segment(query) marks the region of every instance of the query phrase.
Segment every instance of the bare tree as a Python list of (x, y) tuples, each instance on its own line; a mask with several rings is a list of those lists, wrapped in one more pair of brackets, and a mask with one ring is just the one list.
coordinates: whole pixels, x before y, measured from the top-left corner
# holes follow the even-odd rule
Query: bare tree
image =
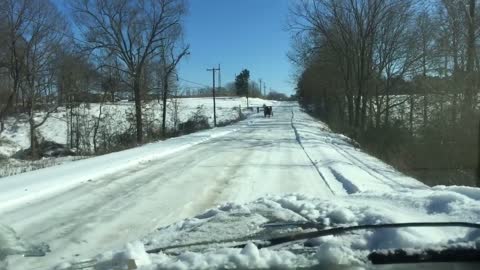
[(405, 102), (405, 100), (392, 102), (390, 97), (392, 92), (396, 87), (400, 80), (409, 69), (417, 61), (416, 53), (413, 53), (409, 45), (412, 39), (411, 32), (408, 23), (412, 17), (412, 4), (409, 0), (395, 3), (386, 12), (388, 14), (388, 19), (380, 21), (378, 27), (376, 34), (373, 57), (373, 67), (383, 90), (378, 91), (377, 86), (374, 91), (376, 110), (375, 114), (376, 126), (380, 126), (380, 117), (384, 113), (384, 124), (388, 127), (390, 123), (390, 113), (391, 109)]
[[(5, 20), (3, 24), (6, 42), (6, 65), (9, 76), (9, 92), (7, 101), (0, 109), (0, 121), (2, 121), (16, 98), (21, 94), (23, 107), (27, 111), (30, 134), (31, 154), (33, 158), (38, 157), (37, 147), (38, 143), (36, 130), (45, 123), (52, 111), (56, 109), (56, 102), (51, 98), (55, 95), (53, 88), (55, 70), (54, 66), (56, 50), (64, 37), (63, 33), (67, 26), (61, 15), (50, 1), (30, 0), (6, 0), (1, 3)], [(47, 110), (45, 114), (36, 114), (40, 110)]]
[(476, 14), (475, 16), (476, 8), (476, 0), (469, 0), (467, 5), (465, 9), (467, 21), (466, 20), (467, 30), (467, 36), (466, 40), (467, 46), (467, 53), (466, 70), (467, 80), (468, 84), (465, 90), (464, 105), (465, 110), (464, 115), (464, 119), (472, 119), (473, 108), (474, 102), (478, 99), (474, 96), (477, 94), (476, 88), (477, 84), (475, 78), (474, 69), (476, 54)]
[(129, 77), (133, 90), (135, 102), (136, 134), (137, 143), (141, 143), (143, 139), (142, 116), (142, 105), (141, 88), (142, 74), (148, 61), (154, 58), (161, 52), (162, 45), (170, 33), (170, 29), (180, 25), (182, 17), (185, 13), (186, 7), (183, 0), (143, 0), (139, 1), (119, 0), (83, 0), (79, 1), (72, 1), (72, 6), (77, 23), (83, 31), (88, 43), (88, 48), (93, 51), (102, 51), (107, 55), (117, 58), (120, 64), (119, 69)]
[(170, 38), (163, 40), (159, 55), (160, 59), (160, 73), (162, 93), (162, 136), (165, 137), (166, 133), (166, 128), (167, 100), (170, 94), (171, 90), (169, 86), (169, 81), (175, 73), (177, 65), (183, 57), (189, 54), (189, 45), (179, 47), (179, 38), (181, 34), (181, 29), (177, 28), (171, 33)]
[(5, 2), (0, 4), (0, 134), (4, 129), (4, 120), (3, 122), (4, 114), (4, 110), (8, 109), (7, 105), (10, 106), (11, 100), (9, 100), (11, 93), (10, 85), (9, 66), (8, 62), (9, 62), (8, 56), (9, 52), (8, 47), (8, 26), (6, 18), (7, 18), (6, 12), (7, 8), (3, 5), (7, 4)]
[[(406, 16), (410, 6), (411, 1), (391, 0), (354, 1), (350, 0), (316, 0), (312, 1), (304, 0), (296, 3), (292, 9), (293, 20), (291, 22), (291, 30), (297, 33), (306, 33), (317, 45), (311, 46), (314, 50), (328, 45), (330, 51), (335, 55), (336, 61), (343, 77), (347, 103), (347, 113), (350, 126), (360, 130), (366, 126), (368, 100), (370, 95), (369, 90), (372, 83), (374, 68), (374, 59), (376, 42), (380, 36), (387, 37), (382, 31), (381, 25), (388, 25), (387, 22), (393, 18), (398, 18), (397, 22), (402, 23), (402, 16)], [(395, 25), (390, 24), (388, 31), (401, 31), (395, 29)], [(384, 50), (391, 50), (396, 46), (388, 45)], [(393, 43), (398, 37), (389, 35)], [(393, 61), (390, 70), (397, 69), (393, 65)]]
[[(297, 89), (300, 104), (309, 112), (325, 121), (335, 129), (356, 137), (367, 150), (376, 153), (389, 162), (393, 160), (398, 165), (409, 168), (415, 176), (430, 178), (441, 168), (443, 174), (447, 171), (455, 176), (465, 173), (470, 178), (473, 174), (473, 164), (478, 160), (478, 134), (479, 96), (478, 89), (480, 66), (480, 59), (477, 53), (480, 24), (476, 14), (479, 10), (477, 0), (408, 1), (403, 0), (302, 0), (292, 4), (290, 29), (294, 32), (294, 47), (290, 57), (292, 61), (299, 69)], [(414, 171), (419, 167), (433, 169), (426, 172)], [(415, 125), (417, 120), (424, 125)], [(442, 183), (435, 179), (433, 183)]]
[[(58, 105), (57, 99), (52, 97), (52, 89), (55, 79), (55, 57), (59, 46), (64, 38), (63, 32), (67, 26), (63, 16), (59, 13), (54, 4), (48, 1), (39, 1), (33, 0), (27, 2), (28, 17), (23, 18), (28, 21), (23, 38), (25, 44), (24, 51), (24, 82), (21, 87), (25, 96), (30, 132), (30, 136), (31, 154), (33, 158), (38, 158), (38, 147), (37, 129), (44, 124), (52, 112), (56, 110)], [(44, 113), (36, 114), (40, 110), (44, 111)]]
[(6, 47), (3, 57), (4, 66), (8, 74), (5, 92), (6, 100), (0, 104), (0, 130), (4, 130), (4, 118), (12, 106), (17, 95), (20, 91), (20, 87), (25, 66), (25, 51), (26, 43), (25, 38), (28, 34), (28, 28), (31, 22), (26, 18), (30, 18), (32, 14), (31, 6), (32, 0), (21, 0), (19, 1), (9, 0), (0, 2), (0, 14), (4, 19), (1, 24), (2, 30), (2, 36), (3, 40), (2, 44)]

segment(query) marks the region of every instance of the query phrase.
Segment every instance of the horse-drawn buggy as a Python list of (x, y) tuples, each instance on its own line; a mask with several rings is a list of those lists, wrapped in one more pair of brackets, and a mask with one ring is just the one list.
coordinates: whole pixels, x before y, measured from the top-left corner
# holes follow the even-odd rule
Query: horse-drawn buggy
[(273, 115), (273, 113), (272, 106), (266, 106), (265, 104), (263, 105), (264, 117), (272, 117)]

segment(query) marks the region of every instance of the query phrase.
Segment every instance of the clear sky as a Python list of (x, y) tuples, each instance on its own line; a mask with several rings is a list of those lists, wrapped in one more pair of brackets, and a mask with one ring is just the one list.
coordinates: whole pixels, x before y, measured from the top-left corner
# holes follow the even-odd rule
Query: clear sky
[(179, 77), (211, 86), (212, 76), (206, 69), (221, 64), (221, 73), (222, 83), (234, 80), (234, 76), (244, 68), (249, 69), (251, 78), (256, 81), (261, 78), (266, 82), (267, 90), (271, 88), (292, 95), (294, 86), (291, 82), (290, 75), (291, 67), (286, 55), (289, 49), (290, 41), (289, 34), (285, 31), (286, 19), (288, 12), (288, 0), (189, 0), (189, 13), (185, 19), (185, 41), (191, 45), (191, 55), (182, 62), (179, 67)]
[[(187, 0), (189, 10), (185, 20), (185, 43), (190, 44), (190, 54), (180, 64), (178, 69), (180, 78), (210, 86), (212, 82), (212, 74), (205, 69), (221, 65), (221, 76), (222, 84), (234, 81), (235, 75), (245, 68), (250, 71), (250, 78), (258, 83), (258, 79), (262, 78), (267, 87), (267, 93), (270, 89), (292, 95), (294, 86), (291, 81), (291, 74), (292, 68), (286, 56), (290, 43), (289, 33), (285, 30), (288, 12), (289, 0)], [(65, 0), (52, 0), (63, 12), (69, 13), (64, 4)], [(181, 81), (182, 86), (198, 87), (198, 85)]]

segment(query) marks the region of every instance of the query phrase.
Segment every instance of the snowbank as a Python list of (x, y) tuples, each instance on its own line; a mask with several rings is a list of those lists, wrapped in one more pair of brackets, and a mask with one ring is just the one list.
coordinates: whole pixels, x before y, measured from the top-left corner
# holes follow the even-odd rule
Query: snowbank
[[(308, 247), (299, 242), (295, 242), (265, 249), (258, 249), (254, 243), (257, 239), (265, 239), (286, 233), (301, 232), (303, 229), (292, 227), (264, 227), (266, 223), (315, 221), (327, 227), (402, 222), (439, 221), (463, 221), (478, 222), (480, 218), (480, 190), (469, 190), (470, 196), (457, 193), (458, 187), (443, 187), (439, 189), (413, 190), (399, 194), (370, 192), (338, 197), (334, 200), (325, 200), (296, 194), (266, 197), (243, 205), (229, 203), (207, 211), (199, 215), (159, 229), (147, 236), (142, 241), (128, 244), (124, 250), (99, 255), (93, 261), (98, 269), (116, 269), (126, 265), (133, 260), (142, 269), (236, 269), (304, 267), (316, 265), (368, 265), (367, 256), (370, 251), (389, 250), (400, 248), (407, 249), (412, 251), (451, 245), (473, 246), (480, 244), (480, 232), (464, 228), (419, 228), (385, 229), (373, 231), (361, 231), (340, 236), (329, 236), (307, 240)], [(235, 239), (233, 243), (219, 243), (194, 247), (173, 249), (166, 253), (149, 254), (145, 251), (153, 248), (218, 240)], [(243, 248), (232, 248), (227, 246), (241, 243), (249, 243)], [(62, 267), (73, 266), (69, 264)]]
[(192, 146), (220, 136), (223, 136), (236, 130), (239, 128), (234, 125), (221, 128), (216, 128), (179, 137), (155, 143), (151, 143), (140, 147), (87, 159), (80, 160), (52, 167), (42, 169), (8, 177), (0, 178), (0, 212), (16, 207), (26, 203), (31, 203), (44, 197), (53, 195), (74, 187), (79, 184), (94, 180), (107, 175), (136, 166), (143, 162), (161, 158)]

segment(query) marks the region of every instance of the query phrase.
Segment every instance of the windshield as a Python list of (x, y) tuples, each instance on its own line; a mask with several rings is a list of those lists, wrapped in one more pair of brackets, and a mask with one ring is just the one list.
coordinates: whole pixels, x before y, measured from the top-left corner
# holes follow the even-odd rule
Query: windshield
[(0, 0), (0, 269), (183, 269), (351, 267), (398, 263), (476, 262), (480, 260), (480, 156), (480, 57), (480, 2), (476, 0), (229, 0)]

